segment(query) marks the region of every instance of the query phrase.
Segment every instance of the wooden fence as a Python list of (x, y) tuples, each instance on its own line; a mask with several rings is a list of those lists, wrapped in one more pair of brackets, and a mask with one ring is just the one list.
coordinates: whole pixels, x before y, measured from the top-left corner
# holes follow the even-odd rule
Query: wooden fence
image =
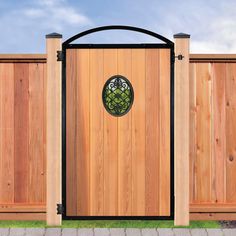
[(45, 219), (46, 187), (46, 171), (45, 139), (46, 135), (45, 128), (45, 90), (46, 68), (46, 55), (0, 55), (0, 219)]
[[(191, 54), (190, 59), (190, 210), (192, 219), (236, 219), (236, 55), (201, 55)], [(45, 103), (46, 55), (0, 55), (0, 219), (45, 219), (46, 205), (46, 129), (45, 125), (46, 113)]]
[[(191, 55), (190, 64), (190, 201), (191, 205), (190, 210), (196, 218), (226, 218), (222, 213), (230, 211), (232, 214), (227, 214), (227, 218), (235, 218), (236, 208), (236, 55)], [(206, 212), (209, 214), (200, 214), (197, 212)]]

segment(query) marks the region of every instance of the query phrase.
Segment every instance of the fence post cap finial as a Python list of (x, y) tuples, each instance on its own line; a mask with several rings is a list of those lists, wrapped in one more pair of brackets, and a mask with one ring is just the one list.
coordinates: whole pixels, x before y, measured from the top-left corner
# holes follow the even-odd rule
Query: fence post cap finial
[(52, 33), (48, 34), (47, 33), (46, 38), (62, 38), (62, 34), (61, 34), (54, 32)]
[(178, 34), (174, 34), (174, 38), (190, 38), (190, 34), (182, 33), (176, 33)]

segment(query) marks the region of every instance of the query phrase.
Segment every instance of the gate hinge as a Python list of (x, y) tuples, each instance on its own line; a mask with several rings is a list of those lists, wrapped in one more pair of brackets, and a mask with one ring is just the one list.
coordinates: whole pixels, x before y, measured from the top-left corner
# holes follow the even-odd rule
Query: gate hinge
[(62, 61), (64, 57), (64, 55), (62, 51), (57, 51), (57, 61)]
[(57, 214), (60, 215), (64, 214), (64, 208), (62, 204), (57, 204)]

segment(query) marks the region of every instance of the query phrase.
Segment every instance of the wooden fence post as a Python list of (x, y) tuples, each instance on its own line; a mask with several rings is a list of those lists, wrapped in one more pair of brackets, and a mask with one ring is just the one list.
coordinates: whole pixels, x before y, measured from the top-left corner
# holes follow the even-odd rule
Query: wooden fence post
[[(189, 225), (189, 41), (190, 35), (180, 33), (174, 35), (175, 41), (175, 54), (176, 58), (175, 65), (175, 104), (174, 133), (175, 175), (175, 217), (174, 221), (175, 225), (184, 226)], [(183, 55), (182, 59), (179, 55)]]
[(61, 62), (57, 61), (57, 51), (61, 49), (61, 41), (62, 35), (55, 33), (46, 35), (47, 66), (46, 94), (46, 129), (47, 137), (46, 135), (47, 171), (47, 225), (52, 226), (57, 226), (61, 225), (61, 215), (57, 215), (57, 204), (60, 204), (62, 200), (61, 198), (62, 194), (61, 185), (61, 155), (62, 151), (61, 134), (61, 85)]

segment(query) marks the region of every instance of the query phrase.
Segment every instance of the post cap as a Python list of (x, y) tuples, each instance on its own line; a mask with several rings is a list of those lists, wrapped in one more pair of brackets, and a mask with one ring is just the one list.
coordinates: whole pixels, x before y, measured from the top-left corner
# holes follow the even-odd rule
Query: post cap
[(178, 34), (174, 34), (174, 38), (190, 38), (190, 35), (185, 33), (176, 33)]
[(52, 33), (48, 34), (47, 33), (46, 38), (62, 38), (62, 34), (61, 34), (54, 32)]

